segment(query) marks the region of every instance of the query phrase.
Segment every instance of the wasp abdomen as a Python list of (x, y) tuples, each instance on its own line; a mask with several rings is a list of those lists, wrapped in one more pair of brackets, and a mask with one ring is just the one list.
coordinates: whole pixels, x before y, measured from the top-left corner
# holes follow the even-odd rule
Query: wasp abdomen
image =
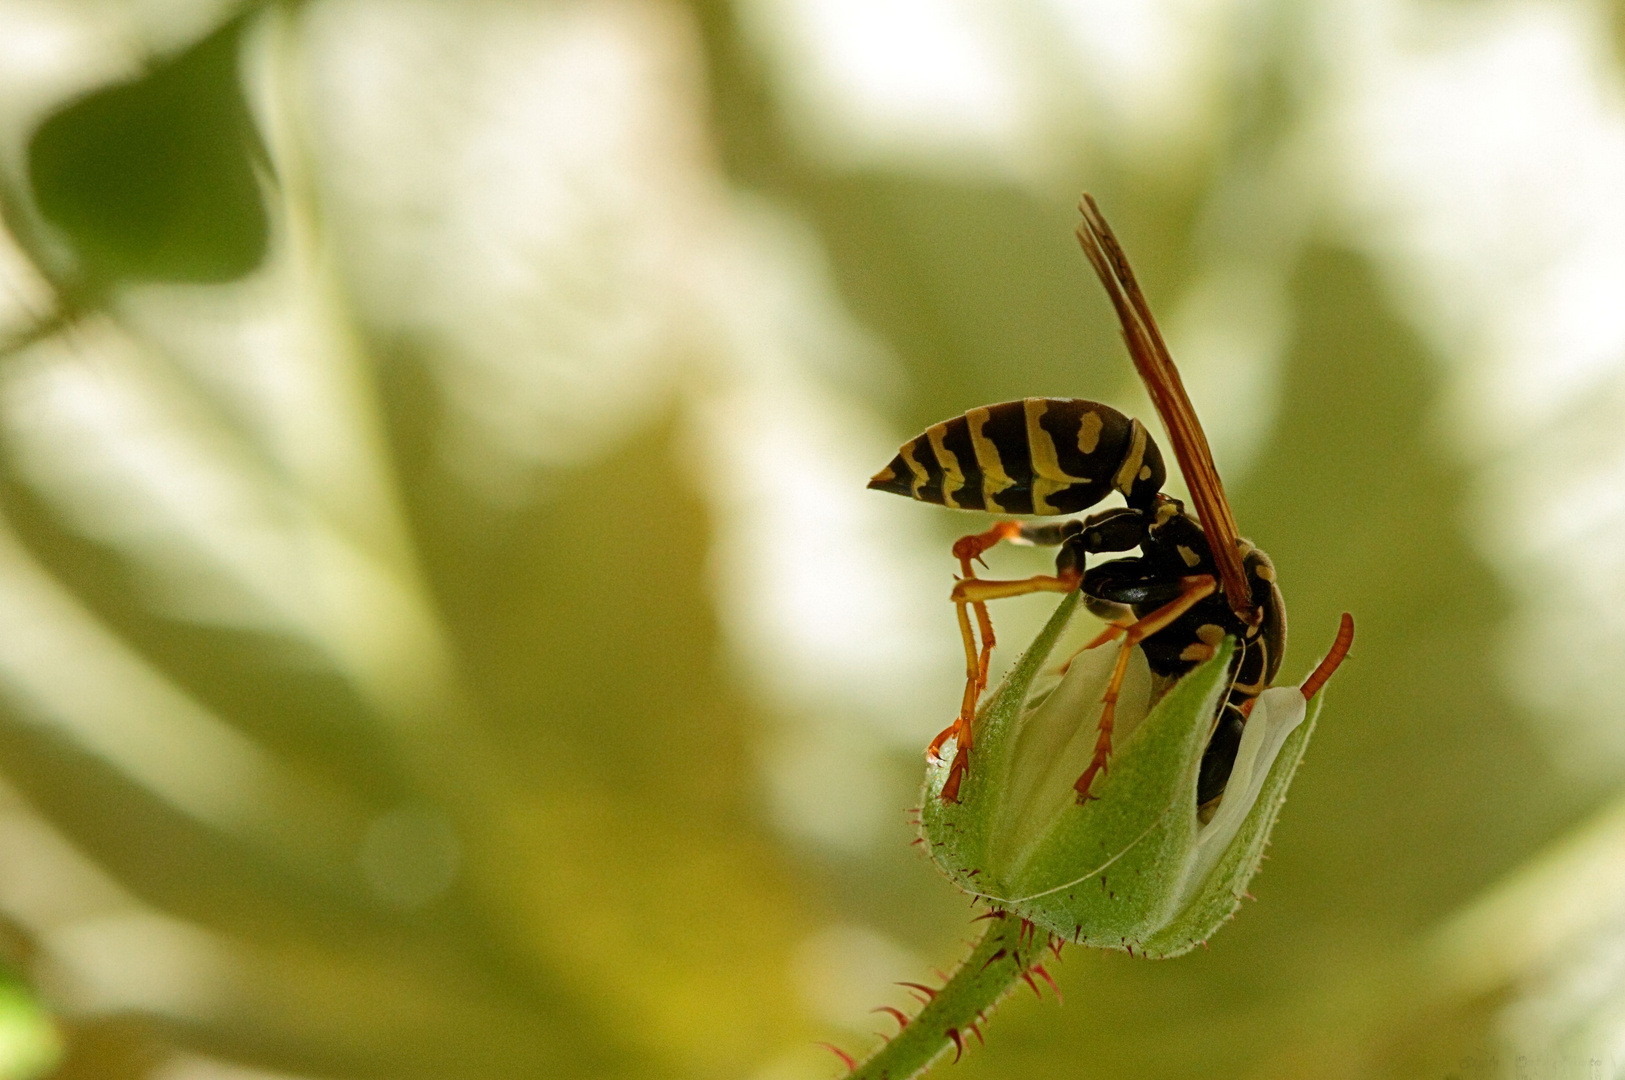
[(1076, 513), (1096, 504), (1114, 490), (1122, 492), (1131, 506), (1150, 507), (1167, 476), (1160, 451), (1141, 423), (1104, 404), (1081, 399), (1030, 398), (975, 409), (934, 426), (901, 447), (893, 461), (870, 481), (868, 487), (952, 507), (1016, 514), (1056, 515)]

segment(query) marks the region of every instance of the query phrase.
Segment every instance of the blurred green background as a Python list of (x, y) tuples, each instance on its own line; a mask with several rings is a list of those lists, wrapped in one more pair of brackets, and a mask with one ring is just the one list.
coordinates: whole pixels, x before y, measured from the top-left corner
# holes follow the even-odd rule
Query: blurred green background
[[(1070, 949), (1056, 972), (1066, 1003), (1013, 997), (952, 1076), (1583, 1078), (1625, 1076), (1625, 719), (1612, 690), (1625, 642), (1625, 118), (1618, 8), (1598, 0), (1076, 0), (758, 0), (666, 2), (0, 0), (0, 1007), (0, 1077), (181, 1079), (655, 1077), (817, 1080), (840, 1071), (818, 1040), (862, 1051), (908, 998), (895, 984), (951, 967), (974, 932), (969, 907), (908, 842), (924, 746), (958, 706), (949, 542), (987, 520), (864, 491), (900, 441), (967, 407), (1025, 396), (1093, 396), (1149, 419), (1109, 309), (1072, 238), (1078, 192), (1094, 192), (1133, 258), (1208, 428), (1242, 528), (1275, 559), (1292, 621), (1286, 677), (1301, 678), (1349, 609), (1359, 625), (1254, 894), (1206, 952), (1164, 963)], [(1054, 602), (1038, 596), (996, 612), (1006, 665)], [(1046, 552), (998, 551), (995, 574), (1042, 572)]]

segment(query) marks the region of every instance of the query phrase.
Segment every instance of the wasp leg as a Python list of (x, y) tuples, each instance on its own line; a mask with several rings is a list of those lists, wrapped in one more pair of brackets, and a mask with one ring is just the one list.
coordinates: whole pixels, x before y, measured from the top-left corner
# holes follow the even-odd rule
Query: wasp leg
[[(964, 758), (971, 744), (971, 717), (982, 686), (981, 663), (966, 604), (957, 604), (956, 613), (965, 648), (967, 681), (960, 712), (954, 721), (934, 738), (927, 749), (928, 756), (936, 759), (942, 745), (951, 738), (956, 739), (957, 749), (953, 776), (957, 776), (959, 761)], [(957, 779), (951, 787), (957, 792)], [(986, 618), (984, 608), (981, 617)]]
[(1212, 575), (1198, 575), (1182, 579), (1180, 596), (1126, 627), (1113, 671), (1102, 699), (1103, 708), (1098, 725), (1098, 734), (1093, 759), (1074, 785), (1080, 804), (1090, 798), (1090, 788), (1096, 775), (1106, 770), (1112, 743), (1111, 738), (1115, 722), (1115, 708), (1127, 670), (1132, 649), (1146, 638), (1170, 625), (1200, 601), (1214, 594), (1218, 586)]
[(1112, 641), (1135, 624), (1131, 621), (1126, 623), (1108, 622), (1098, 635), (1092, 639), (1073, 654), (1073, 658), (1082, 653), (1099, 647)]
[(1046, 591), (1067, 593), (1075, 590), (1081, 582), (1081, 573), (1071, 571), (1055, 576), (1042, 575), (1019, 580), (989, 580), (968, 576), (957, 582), (950, 598), (955, 605), (966, 652), (967, 682), (959, 716), (931, 742), (927, 753), (936, 758), (942, 745), (951, 738), (956, 739), (956, 752), (941, 793), (944, 801), (956, 801), (960, 782), (968, 767), (972, 738), (971, 732), (977, 701), (985, 683), (987, 652), (978, 652), (971, 624), (970, 609), (974, 607), (983, 626), (985, 643), (990, 649), (992, 632), (984, 604), (989, 600)]
[[(974, 607), (983, 642), (979, 650), (964, 604), (958, 606), (958, 617), (967, 660), (967, 679), (966, 698), (969, 704), (963, 705), (958, 719), (935, 737), (927, 749), (928, 755), (935, 757), (943, 743), (952, 737), (958, 739), (960, 747), (968, 746), (970, 737), (967, 712), (974, 709), (975, 700), (985, 685), (986, 673), (995, 639), (990, 617), (983, 603), (976, 603)], [(985, 532), (962, 537), (953, 545), (952, 554), (961, 561), (962, 579), (976, 579), (972, 561), (981, 561), (981, 555), (1001, 541), (1018, 537), (1021, 531), (1019, 523), (1007, 521), (997, 523)]]
[(1076, 650), (1057, 668), (1057, 673), (1063, 676), (1069, 671), (1071, 663), (1084, 653), (1108, 643), (1126, 631), (1133, 623), (1132, 618), (1125, 622), (1108, 622), (1099, 634), (1084, 645)]
[(1077, 589), (1082, 581), (1082, 574), (1073, 569), (1056, 575), (1038, 575), (1028, 578), (1009, 580), (977, 579), (962, 580), (956, 584), (950, 598), (955, 603), (973, 604), (993, 600), (1042, 592), (1068, 593)]
[[(976, 700), (986, 685), (991, 656), (996, 640), (990, 616), (984, 603), (973, 604), (982, 643), (978, 652), (962, 605), (960, 613), (961, 630), (967, 649), (968, 678), (974, 686), (974, 691), (967, 685), (968, 709), (973, 711)], [(1002, 541), (1021, 539), (1024, 530), (1019, 522), (1005, 521), (997, 523), (985, 532), (960, 538), (953, 546), (952, 553), (960, 562), (963, 580), (976, 579), (972, 561), (981, 561), (981, 555)], [(974, 661), (975, 677), (969, 677), (969, 667)], [(961, 718), (966, 715), (967, 709), (962, 707)], [(933, 748), (939, 745), (943, 737), (939, 737)]]
[[(970, 722), (977, 702), (987, 683), (992, 652), (997, 642), (990, 615), (984, 602), (974, 600), (971, 604), (981, 639), (979, 647), (964, 604), (958, 604), (958, 616), (967, 661), (967, 684), (959, 715), (953, 723), (937, 735), (928, 748), (928, 755), (935, 757), (943, 744), (951, 737), (957, 740), (956, 762), (962, 761), (971, 741)], [(1075, 521), (1034, 526), (1003, 520), (984, 532), (963, 537), (953, 544), (952, 553), (961, 563), (961, 580), (975, 580), (976, 576), (972, 561), (980, 561), (985, 552), (1004, 540), (1034, 544), (1061, 544), (1080, 528), (1081, 524)]]
[[(1064, 551), (1058, 561), (1058, 572), (1064, 577), (1083, 562), (1069, 546), (1080, 543), (1082, 551), (1096, 553), (1131, 549), (1142, 542), (1146, 531), (1145, 513), (1129, 508), (1117, 508), (1082, 519), (1070, 519), (1058, 522), (999, 522), (985, 532), (960, 538), (951, 549), (961, 565), (961, 580), (974, 580), (976, 576), (971, 562), (980, 561), (985, 552), (1003, 541), (1036, 546), (1064, 546)], [(988, 680), (991, 655), (997, 639), (984, 601), (972, 601), (981, 640), (977, 661), (976, 691), (961, 714), (968, 717)], [(961, 631), (969, 652), (976, 649), (967, 621), (961, 619)], [(946, 732), (933, 743), (933, 751), (949, 736)]]

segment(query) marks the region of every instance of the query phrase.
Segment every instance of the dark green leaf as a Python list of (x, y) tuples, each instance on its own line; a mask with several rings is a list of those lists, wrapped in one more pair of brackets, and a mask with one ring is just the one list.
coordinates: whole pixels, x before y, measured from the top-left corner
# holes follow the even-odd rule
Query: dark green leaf
[(239, 278), (261, 263), (267, 247), (268, 222), (253, 164), (262, 159), (242, 91), (237, 65), (241, 21), (234, 21), (135, 81), (99, 90), (64, 107), (41, 124), (29, 146), (30, 178), (36, 203), (43, 216), (63, 233), (82, 276), (97, 284), (119, 279), (216, 282)]

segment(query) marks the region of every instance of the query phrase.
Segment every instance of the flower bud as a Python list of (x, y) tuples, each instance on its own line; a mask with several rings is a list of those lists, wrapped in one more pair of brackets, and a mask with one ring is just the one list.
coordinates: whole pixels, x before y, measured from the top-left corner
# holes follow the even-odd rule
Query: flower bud
[(939, 797), (955, 748), (949, 745), (927, 767), (921, 826), (933, 860), (959, 887), (1066, 940), (1156, 957), (1180, 955), (1206, 940), (1239, 906), (1314, 724), (1296, 687), (1267, 689), (1252, 708), (1222, 800), (1208, 822), (1200, 820), (1195, 795), (1199, 768), (1228, 679), (1235, 641), (1226, 639), (1214, 656), (1171, 685), (1154, 677), (1136, 649), (1119, 698), (1109, 769), (1094, 780), (1092, 799), (1079, 804), (1073, 785), (1092, 757), (1104, 689), (1116, 657), (1116, 645), (1074, 654), (1076, 634), (1067, 634), (1079, 597), (1071, 593), (976, 717), (969, 768), (954, 803)]

